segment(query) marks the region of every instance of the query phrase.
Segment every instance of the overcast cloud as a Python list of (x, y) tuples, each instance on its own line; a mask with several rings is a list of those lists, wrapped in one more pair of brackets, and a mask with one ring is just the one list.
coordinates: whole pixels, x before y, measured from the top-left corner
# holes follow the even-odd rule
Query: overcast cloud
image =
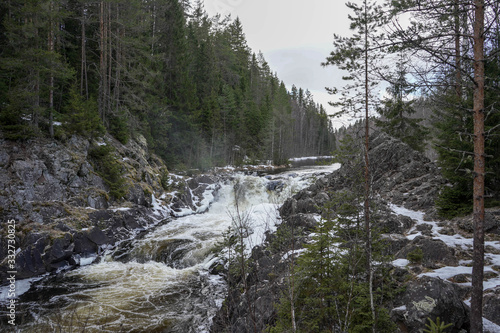
[[(326, 68), (320, 66), (332, 49), (333, 34), (348, 35), (349, 29), (348, 10), (342, 0), (205, 0), (205, 8), (210, 16), (220, 13), (224, 16), (230, 14), (234, 20), (238, 15), (242, 23), (249, 47), (256, 53), (261, 51), (268, 62), (272, 71), (277, 73), (279, 78), (284, 81), (289, 90), (294, 85), (310, 90), (316, 102), (322, 104), (329, 113), (334, 113), (333, 108), (327, 104), (333, 98), (326, 92), (325, 87), (342, 86), (341, 73), (331, 66)], [(338, 122), (334, 127), (340, 127)]]

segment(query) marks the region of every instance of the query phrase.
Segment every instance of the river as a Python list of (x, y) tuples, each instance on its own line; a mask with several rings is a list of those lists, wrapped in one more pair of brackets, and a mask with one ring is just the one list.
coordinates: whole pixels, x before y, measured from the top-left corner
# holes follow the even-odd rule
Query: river
[(213, 317), (222, 304), (226, 291), (226, 284), (222, 277), (210, 274), (209, 269), (217, 259), (212, 248), (222, 239), (237, 214), (235, 206), (237, 201), (239, 213), (248, 217), (251, 233), (245, 241), (248, 250), (264, 241), (266, 231), (273, 231), (280, 222), (277, 208), (289, 197), (299, 190), (306, 187), (322, 174), (329, 173), (338, 168), (338, 164), (295, 168), (271, 175), (237, 173), (219, 186), (207, 212), (178, 218), (150, 230), (139, 238), (123, 242), (118, 247), (108, 250), (92, 264), (53, 276), (46, 277), (32, 284), (31, 289), (20, 297), (19, 307), (26, 315), (24, 324), (17, 327), (20, 332), (195, 332), (208, 332)]

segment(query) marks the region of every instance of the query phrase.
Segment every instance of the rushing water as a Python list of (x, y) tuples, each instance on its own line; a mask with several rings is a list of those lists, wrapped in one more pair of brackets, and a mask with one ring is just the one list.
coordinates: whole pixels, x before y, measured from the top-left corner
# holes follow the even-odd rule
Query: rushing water
[(338, 166), (332, 165), (290, 170), (285, 173), (268, 176), (235, 174), (233, 178), (221, 185), (207, 213), (182, 217), (157, 227), (139, 239), (123, 242), (121, 246), (107, 253), (94, 263), (56, 276), (46, 278), (34, 284), (28, 293), (22, 296), (19, 306), (27, 313), (26, 322), (20, 330), (24, 332), (77, 332), (113, 332), (208, 332), (212, 318), (224, 299), (227, 286), (221, 277), (209, 274), (209, 268), (216, 259), (212, 250), (230, 225), (236, 213), (235, 204), (237, 199), (239, 212), (248, 216), (252, 232), (245, 242), (249, 249), (263, 241), (265, 230), (274, 230), (278, 221), (277, 209), (287, 197), (309, 184), (320, 174), (330, 172)]

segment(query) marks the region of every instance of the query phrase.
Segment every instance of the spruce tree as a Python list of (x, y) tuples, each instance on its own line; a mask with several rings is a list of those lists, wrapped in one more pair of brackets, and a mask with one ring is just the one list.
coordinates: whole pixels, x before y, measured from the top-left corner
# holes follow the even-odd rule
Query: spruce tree
[(419, 123), (423, 120), (412, 116), (416, 112), (413, 106), (415, 100), (409, 100), (409, 95), (416, 92), (416, 88), (407, 81), (407, 71), (405, 62), (401, 57), (396, 66), (396, 72), (387, 79), (390, 85), (387, 89), (389, 97), (382, 101), (382, 106), (377, 109), (382, 118), (375, 120), (376, 125), (390, 135), (401, 140), (406, 143), (412, 148), (422, 152), (425, 148), (425, 141), (429, 131)]

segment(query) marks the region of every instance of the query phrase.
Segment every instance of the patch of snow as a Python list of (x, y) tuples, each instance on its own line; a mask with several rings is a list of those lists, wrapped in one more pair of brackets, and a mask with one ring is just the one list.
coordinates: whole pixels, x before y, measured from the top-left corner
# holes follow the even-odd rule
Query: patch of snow
[(63, 124), (61, 122), (57, 121), (53, 121), (53, 125), (56, 126), (60, 126)]
[(130, 207), (118, 207), (120, 208), (116, 208), (110, 209), (114, 212), (121, 211), (127, 211), (131, 209)]
[[(17, 280), (15, 282), (15, 294), (16, 298), (27, 292), (30, 288), (32, 283), (38, 281), (42, 279), (49, 274), (48, 273), (46, 274), (32, 278)], [(8, 300), (12, 298), (7, 296), (9, 296), (9, 289), (10, 287), (11, 286), (8, 285), (0, 287), (0, 303), (3, 303), (8, 301)]]
[(485, 333), (491, 333), (500, 332), (500, 325), (498, 325), (492, 322), (485, 318), (483, 318), (483, 328)]
[(91, 264), (96, 260), (97, 256), (89, 256), (91, 257), (80, 258), (79, 261), (79, 265), (82, 266), (86, 266)]
[(97, 142), (97, 145), (100, 146), (104, 146), (107, 144), (104, 142)]
[(397, 259), (392, 262), (392, 264), (396, 267), (405, 267), (409, 264), (409, 260), (405, 259)]
[[(454, 247), (460, 247), (463, 249), (470, 249), (473, 245), (473, 238), (466, 238), (458, 234), (452, 235), (448, 235), (440, 234), (439, 231), (443, 228), (438, 226), (438, 223), (434, 221), (424, 221), (424, 212), (412, 211), (403, 207), (390, 204), (390, 207), (393, 212), (397, 214), (407, 216), (415, 220), (416, 220), (416, 225), (423, 224), (428, 224), (432, 226), (432, 235), (433, 239), (439, 239), (449, 246)], [(446, 280), (460, 274), (472, 274), (471, 260), (462, 260), (457, 267), (448, 266), (442, 267), (438, 269), (420, 274), (419, 276), (424, 276), (437, 277)], [(485, 259), (488, 263), (488, 265), (484, 266), (484, 273), (495, 272), (491, 266), (500, 266), (500, 254), (485, 253)], [(500, 276), (483, 281), (483, 286), (484, 290), (496, 287), (500, 285)], [(416, 231), (416, 226), (410, 230), (410, 235), (406, 236), (410, 241), (422, 233), (419, 232), (411, 233)], [(490, 246), (500, 251), (500, 242), (489, 242), (485, 242), (485, 246)], [(465, 283), (461, 285), (470, 285), (470, 283)]]
[(326, 159), (331, 159), (334, 157), (332, 156), (312, 156), (308, 157), (305, 157), (291, 158), (288, 160), (296, 162), (297, 161), (311, 160)]
[(302, 249), (295, 250), (291, 250), (286, 253), (282, 256), (283, 260), (285, 260), (294, 255), (294, 257), (298, 257), (299, 256), (307, 250), (306, 248), (302, 248)]
[(407, 239), (411, 241), (412, 240), (413, 240), (417, 237), (422, 235), (421, 232), (418, 232), (411, 234), (407, 236)]

